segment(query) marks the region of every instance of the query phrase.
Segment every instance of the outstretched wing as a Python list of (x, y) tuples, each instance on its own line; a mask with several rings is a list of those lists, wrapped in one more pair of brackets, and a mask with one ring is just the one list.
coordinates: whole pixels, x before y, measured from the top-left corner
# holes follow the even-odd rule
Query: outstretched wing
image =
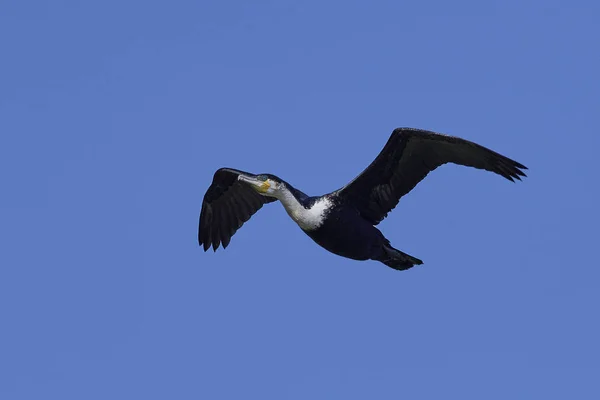
[(513, 181), (527, 175), (521, 170), (528, 169), (523, 165), (475, 143), (459, 138), (423, 130), (408, 128), (397, 128), (393, 132), (386, 145), (374, 161), (357, 177), (347, 185), (336, 192), (340, 198), (355, 206), (363, 217), (374, 224), (378, 224), (398, 203), (400, 198), (409, 192), (434, 169), (446, 163), (452, 163), (491, 171)]
[(212, 183), (204, 197), (199, 222), (198, 240), (205, 252), (212, 246), (215, 252), (220, 243), (226, 248), (235, 232), (255, 213), (265, 204), (277, 200), (270, 197), (262, 196), (249, 186), (238, 180), (238, 175), (255, 176), (255, 175), (234, 169), (222, 168), (215, 172)]

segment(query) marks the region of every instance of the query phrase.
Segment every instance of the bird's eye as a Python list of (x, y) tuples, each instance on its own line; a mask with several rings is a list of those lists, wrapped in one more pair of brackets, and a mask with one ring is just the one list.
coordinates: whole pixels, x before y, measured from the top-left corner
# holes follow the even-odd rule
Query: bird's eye
[(262, 181), (265, 181), (269, 178), (265, 175), (258, 175), (257, 178), (258, 179)]

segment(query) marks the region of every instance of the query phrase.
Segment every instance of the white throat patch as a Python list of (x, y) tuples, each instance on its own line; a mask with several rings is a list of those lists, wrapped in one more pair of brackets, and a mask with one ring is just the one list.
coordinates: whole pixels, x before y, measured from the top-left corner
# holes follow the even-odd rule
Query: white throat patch
[(310, 209), (306, 209), (294, 196), (289, 190), (284, 190), (279, 193), (278, 199), (280, 200), (289, 216), (304, 230), (314, 230), (321, 226), (324, 221), (326, 212), (333, 204), (331, 200), (327, 198), (320, 199), (314, 203)]

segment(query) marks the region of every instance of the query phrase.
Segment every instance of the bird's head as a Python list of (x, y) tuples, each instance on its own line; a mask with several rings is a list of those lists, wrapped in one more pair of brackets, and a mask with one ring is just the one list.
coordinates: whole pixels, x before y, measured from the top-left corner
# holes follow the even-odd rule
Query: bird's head
[(261, 174), (255, 176), (239, 175), (237, 179), (251, 186), (255, 190), (262, 195), (270, 197), (277, 197), (277, 194), (285, 187), (285, 183), (282, 180), (275, 176), (270, 174)]

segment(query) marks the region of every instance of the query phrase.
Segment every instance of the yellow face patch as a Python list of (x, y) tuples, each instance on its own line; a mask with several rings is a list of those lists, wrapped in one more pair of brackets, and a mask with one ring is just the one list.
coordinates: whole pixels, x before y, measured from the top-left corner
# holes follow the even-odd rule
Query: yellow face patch
[(263, 193), (267, 192), (271, 185), (270, 184), (267, 180), (260, 185), (259, 190), (262, 194)]

